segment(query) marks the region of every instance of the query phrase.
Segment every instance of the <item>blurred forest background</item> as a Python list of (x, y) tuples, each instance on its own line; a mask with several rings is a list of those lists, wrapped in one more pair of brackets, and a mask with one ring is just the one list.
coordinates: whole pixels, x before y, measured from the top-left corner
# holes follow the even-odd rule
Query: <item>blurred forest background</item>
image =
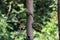
[[(0, 40), (26, 40), (26, 4), (25, 0), (0, 0)], [(34, 19), (33, 27), (34, 33), (33, 31), (34, 39), (35, 40), (58, 40), (59, 39), (58, 36), (58, 25), (57, 12), (57, 0), (33, 0), (34, 4), (34, 17), (33, 15)]]

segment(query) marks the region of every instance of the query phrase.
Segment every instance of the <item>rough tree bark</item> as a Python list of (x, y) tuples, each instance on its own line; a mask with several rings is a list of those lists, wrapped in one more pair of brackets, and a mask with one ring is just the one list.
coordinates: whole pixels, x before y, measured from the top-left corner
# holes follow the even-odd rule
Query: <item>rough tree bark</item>
[(33, 31), (32, 27), (33, 19), (33, 0), (26, 0), (26, 4), (27, 12), (27, 26), (26, 24), (27, 28), (27, 40), (33, 40)]
[(58, 0), (58, 22), (59, 34), (59, 40), (60, 40), (60, 0)]

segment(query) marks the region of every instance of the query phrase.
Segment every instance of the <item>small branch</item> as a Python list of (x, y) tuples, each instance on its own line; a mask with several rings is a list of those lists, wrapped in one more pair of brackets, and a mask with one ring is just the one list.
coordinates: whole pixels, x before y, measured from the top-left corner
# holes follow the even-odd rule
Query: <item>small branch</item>
[(9, 9), (8, 10), (7, 16), (9, 16), (10, 12), (11, 12), (12, 8), (13, 1), (11, 1), (8, 6)]

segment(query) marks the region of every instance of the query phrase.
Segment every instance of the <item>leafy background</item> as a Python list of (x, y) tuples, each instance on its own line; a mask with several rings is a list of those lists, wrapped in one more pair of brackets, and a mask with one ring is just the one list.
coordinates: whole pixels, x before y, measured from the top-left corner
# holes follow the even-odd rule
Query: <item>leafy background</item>
[[(26, 10), (26, 4), (25, 4), (25, 0), (15, 0), (15, 1), (14, 0), (0, 0), (0, 40), (26, 40), (26, 25), (25, 24), (26, 24), (26, 11), (25, 10)], [(33, 35), (34, 35), (34, 40), (57, 40), (60, 39), (58, 38), (57, 0), (33, 0), (34, 3), (34, 16), (33, 16), (34, 17), (33, 30), (34, 30)], [(8, 11), (11, 5), (11, 9), (10, 12)], [(12, 4), (10, 5), (10, 2), (12, 1)], [(10, 6), (9, 6), (10, 5)]]

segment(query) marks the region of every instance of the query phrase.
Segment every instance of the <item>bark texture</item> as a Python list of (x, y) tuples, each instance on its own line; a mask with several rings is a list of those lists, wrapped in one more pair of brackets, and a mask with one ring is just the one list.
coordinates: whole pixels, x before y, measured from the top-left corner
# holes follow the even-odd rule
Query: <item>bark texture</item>
[(58, 0), (58, 22), (59, 34), (59, 40), (60, 40), (60, 0)]
[(33, 31), (32, 27), (33, 19), (33, 0), (26, 0), (26, 4), (27, 10), (27, 40), (33, 40)]

